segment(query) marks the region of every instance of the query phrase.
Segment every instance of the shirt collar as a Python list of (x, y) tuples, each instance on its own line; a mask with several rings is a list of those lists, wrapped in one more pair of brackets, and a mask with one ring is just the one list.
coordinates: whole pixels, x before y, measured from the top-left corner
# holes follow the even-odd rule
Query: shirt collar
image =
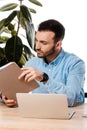
[[(63, 58), (63, 57), (65, 53), (63, 49), (61, 49), (61, 51), (57, 57), (51, 62), (48, 64), (53, 65), (55, 65), (60, 63), (62, 58)], [(44, 60), (45, 64), (47, 63), (45, 62)]]

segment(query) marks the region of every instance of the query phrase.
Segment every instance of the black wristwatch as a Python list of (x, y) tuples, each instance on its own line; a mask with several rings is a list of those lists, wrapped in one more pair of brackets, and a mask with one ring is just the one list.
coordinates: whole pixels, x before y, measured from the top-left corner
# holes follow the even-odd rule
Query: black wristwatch
[(43, 79), (39, 82), (46, 82), (49, 78), (47, 74), (45, 73), (43, 73)]

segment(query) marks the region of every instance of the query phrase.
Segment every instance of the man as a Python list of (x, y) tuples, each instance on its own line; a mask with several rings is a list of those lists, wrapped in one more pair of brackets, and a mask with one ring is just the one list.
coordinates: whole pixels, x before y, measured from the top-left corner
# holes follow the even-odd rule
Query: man
[[(65, 94), (67, 95), (68, 105), (70, 106), (74, 106), (79, 103), (83, 103), (84, 101), (84, 89), (85, 69), (85, 65), (82, 59), (73, 54), (65, 52), (62, 47), (62, 41), (64, 37), (65, 33), (65, 29), (63, 25), (59, 22), (55, 20), (51, 19), (41, 23), (38, 28), (35, 39), (36, 43), (36, 47), (37, 57), (35, 57), (31, 59), (26, 63), (26, 67), (22, 68), (23, 72), (22, 73), (18, 78), (19, 78), (19, 80), (23, 77), (25, 77), (25, 82), (28, 82), (34, 79), (40, 84), (40, 87), (32, 91), (34, 93), (48, 93)], [(8, 102), (10, 100), (5, 100), (5, 97), (4, 100)]]

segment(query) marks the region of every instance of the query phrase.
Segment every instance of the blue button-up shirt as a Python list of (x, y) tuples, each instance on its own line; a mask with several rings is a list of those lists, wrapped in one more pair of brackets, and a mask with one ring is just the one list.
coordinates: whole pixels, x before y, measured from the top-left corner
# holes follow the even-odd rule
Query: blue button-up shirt
[(27, 62), (25, 66), (32, 66), (38, 69), (43, 72), (47, 73), (49, 77), (49, 79), (46, 84), (41, 83), (43, 82), (38, 82), (40, 86), (40, 87), (32, 91), (34, 93), (46, 93), (65, 94), (67, 95), (68, 103), (69, 106), (73, 106), (78, 103), (83, 103), (84, 101), (84, 88), (85, 70), (85, 66), (84, 62), (80, 58), (73, 54), (65, 52), (62, 48), (62, 50), (58, 56), (51, 62), (48, 64), (45, 62), (43, 58), (41, 58), (35, 57), (31, 59)]

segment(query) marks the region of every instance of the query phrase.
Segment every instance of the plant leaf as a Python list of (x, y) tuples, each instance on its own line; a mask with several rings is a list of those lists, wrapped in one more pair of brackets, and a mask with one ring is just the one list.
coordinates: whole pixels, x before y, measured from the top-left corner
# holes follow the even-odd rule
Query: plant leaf
[(4, 32), (10, 34), (11, 33), (8, 28), (4, 26), (5, 24), (5, 20), (7, 19), (4, 19), (0, 21), (0, 35)]
[(5, 19), (2, 19), (0, 22), (0, 31), (3, 27), (5, 22)]
[(18, 63), (20, 59), (21, 58), (23, 45), (21, 40), (18, 36), (14, 36), (10, 38), (9, 39), (6, 43), (5, 50), (5, 54), (8, 60), (8, 62), (12, 61), (16, 61), (14, 62)]
[(9, 38), (10, 37), (4, 36), (0, 36), (0, 43), (5, 43)]
[(7, 60), (5, 56), (4, 49), (5, 48), (1, 48), (0, 46), (0, 67), (7, 63)]
[(21, 13), (19, 12), (21, 11), (17, 11), (17, 17), (20, 22), (21, 27), (24, 29), (25, 29), (25, 19)]
[(29, 0), (30, 2), (36, 5), (41, 6), (43, 5), (38, 1), (36, 0)]
[(26, 35), (29, 45), (33, 50), (34, 47), (34, 42), (35, 32), (34, 25), (33, 24), (26, 21), (25, 25), (26, 27)]
[(20, 6), (20, 10), (24, 18), (30, 22), (32, 21), (32, 18), (29, 10), (25, 5), (21, 5), (23, 6)]
[(13, 11), (5, 20), (4, 22), (4, 26), (8, 26), (10, 23), (14, 18), (17, 14), (17, 11)]
[(36, 13), (36, 10), (31, 8), (29, 8), (30, 12), (35, 13)]
[(4, 55), (4, 51), (3, 48), (0, 47), (0, 61), (2, 57), (3, 59)]
[(25, 45), (23, 45), (24, 50), (24, 54), (26, 58), (27, 61), (29, 58), (31, 58), (32, 54), (29, 48), (30, 47), (28, 47)]
[(18, 64), (20, 65), (20, 66), (25, 64), (26, 62), (26, 60), (27, 62), (30, 57), (31, 59), (32, 54), (29, 48), (25, 45), (23, 45), (23, 50), (22, 55), (20, 59)]
[(5, 5), (0, 8), (0, 11), (8, 11), (13, 9), (17, 7), (19, 5), (15, 3), (12, 3), (10, 4)]
[(23, 53), (18, 63), (21, 68), (26, 62), (27, 61), (24, 54)]

